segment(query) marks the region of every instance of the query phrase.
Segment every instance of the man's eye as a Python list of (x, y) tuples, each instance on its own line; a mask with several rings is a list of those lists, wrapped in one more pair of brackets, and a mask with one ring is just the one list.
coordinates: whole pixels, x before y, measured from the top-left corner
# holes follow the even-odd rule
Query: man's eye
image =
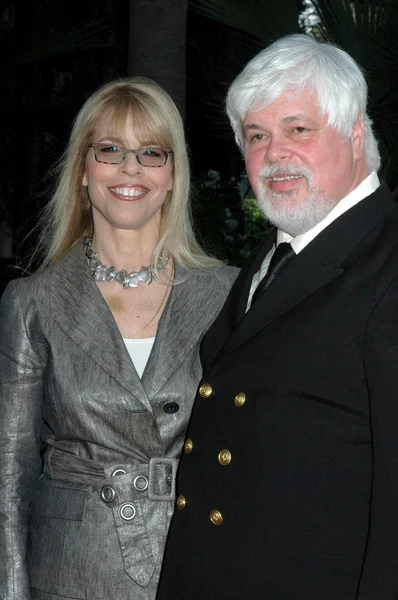
[(293, 129), (293, 132), (299, 134), (305, 133), (308, 130), (304, 127), (297, 127)]
[(259, 134), (261, 133), (253, 135), (250, 139), (250, 142), (251, 144), (263, 141), (265, 137), (264, 134)]

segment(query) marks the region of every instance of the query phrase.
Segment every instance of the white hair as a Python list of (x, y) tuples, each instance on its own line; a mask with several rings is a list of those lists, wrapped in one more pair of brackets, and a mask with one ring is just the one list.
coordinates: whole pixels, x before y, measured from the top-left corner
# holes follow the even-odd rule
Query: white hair
[(299, 94), (306, 88), (312, 89), (317, 93), (320, 110), (328, 119), (328, 125), (334, 128), (346, 138), (350, 137), (358, 117), (363, 117), (365, 133), (364, 138), (364, 150), (369, 170), (378, 170), (380, 166), (380, 157), (377, 143), (372, 130), (372, 122), (366, 112), (367, 98), (367, 85), (361, 69), (349, 54), (332, 44), (320, 42), (305, 34), (295, 34), (283, 37), (256, 55), (232, 83), (227, 96), (227, 112), (239, 147), (243, 147), (242, 123), (246, 113), (253, 109), (255, 105), (261, 102), (260, 110), (269, 106), (287, 91), (291, 90), (293, 97)]

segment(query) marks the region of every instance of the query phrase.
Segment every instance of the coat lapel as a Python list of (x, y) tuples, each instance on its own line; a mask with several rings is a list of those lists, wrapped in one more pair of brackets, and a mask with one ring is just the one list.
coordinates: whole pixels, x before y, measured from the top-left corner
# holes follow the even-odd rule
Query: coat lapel
[[(173, 286), (168, 302), (160, 320), (158, 330), (153, 349), (142, 377), (142, 382), (150, 399), (154, 397), (178, 368), (209, 327), (215, 312), (214, 306), (218, 307), (222, 304), (217, 287), (214, 283), (214, 273), (196, 273), (188, 272), (176, 264), (176, 280), (182, 282)], [(210, 307), (208, 311), (202, 309), (206, 305)]]
[(144, 388), (131, 360), (112, 314), (94, 281), (85, 260), (83, 244), (79, 242), (53, 268), (51, 291), (52, 314), (57, 323), (74, 342), (96, 363), (144, 405), (146, 409), (153, 414), (153, 410)]
[(238, 324), (245, 314), (247, 299), (250, 289), (253, 276), (260, 269), (262, 261), (272, 247), (275, 242), (276, 236), (276, 231), (274, 231), (252, 252), (244, 267), (240, 272), (231, 289), (222, 309), (215, 320), (214, 324), (204, 338), (201, 355), (202, 362), (205, 373), (209, 366), (213, 363), (231, 334), (236, 329)]
[(230, 352), (253, 336), (275, 319), (296, 305), (318, 289), (333, 280), (344, 271), (337, 266), (325, 264), (319, 261), (319, 256), (307, 247), (290, 263), (282, 273), (253, 305), (243, 318), (229, 339), (224, 348), (224, 352)]
[[(275, 319), (344, 272), (344, 262), (372, 227), (378, 227), (385, 217), (396, 205), (386, 186), (382, 185), (375, 192), (342, 215), (324, 230), (307, 246), (300, 252), (266, 291), (263, 296), (244, 316), (232, 331), (230, 336), (222, 348), (221, 354), (229, 353), (252, 337)], [(240, 282), (244, 291), (239, 298), (238, 279), (235, 284), (232, 305), (227, 309), (238, 314), (246, 304), (252, 276), (258, 269), (257, 259), (255, 268), (250, 264), (241, 272)], [(206, 339), (206, 348), (213, 343)]]

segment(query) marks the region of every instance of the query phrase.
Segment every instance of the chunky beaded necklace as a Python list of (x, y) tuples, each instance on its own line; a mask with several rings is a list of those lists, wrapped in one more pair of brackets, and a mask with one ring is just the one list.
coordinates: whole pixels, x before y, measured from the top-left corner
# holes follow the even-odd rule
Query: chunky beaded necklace
[[(154, 265), (146, 267), (142, 266), (138, 272), (132, 272), (128, 274), (125, 270), (120, 271), (116, 271), (113, 266), (107, 267), (99, 260), (97, 253), (91, 248), (92, 240), (90, 237), (84, 237), (85, 254), (91, 273), (96, 281), (106, 281), (108, 282), (115, 281), (121, 284), (125, 289), (138, 287), (140, 283), (145, 283), (146, 286), (152, 283), (154, 275)], [(157, 266), (158, 270), (162, 270), (167, 266), (169, 259), (169, 253), (165, 257), (160, 256)]]

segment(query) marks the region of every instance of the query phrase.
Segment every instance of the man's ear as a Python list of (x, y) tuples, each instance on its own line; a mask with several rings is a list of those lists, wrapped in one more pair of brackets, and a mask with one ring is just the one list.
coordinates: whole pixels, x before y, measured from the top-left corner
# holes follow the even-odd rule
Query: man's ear
[(364, 123), (363, 114), (359, 114), (353, 128), (351, 139), (354, 160), (360, 160), (364, 158), (364, 134), (365, 136), (364, 127)]

